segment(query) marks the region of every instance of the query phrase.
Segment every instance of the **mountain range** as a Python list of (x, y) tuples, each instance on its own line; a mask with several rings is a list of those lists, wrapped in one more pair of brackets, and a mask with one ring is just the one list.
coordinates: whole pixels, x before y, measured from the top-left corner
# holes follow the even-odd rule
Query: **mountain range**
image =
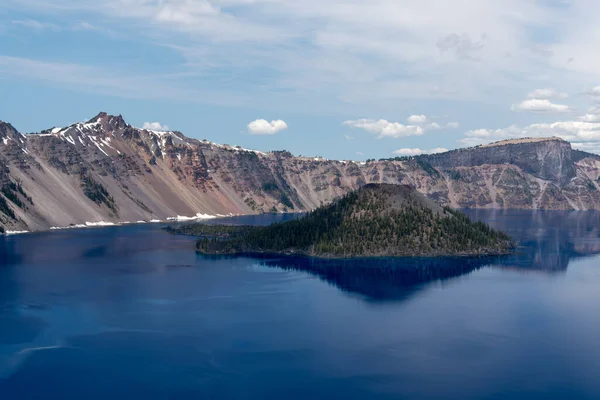
[(312, 210), (368, 183), (396, 183), (410, 185), (441, 205), (457, 208), (496, 208), (581, 210), (600, 209), (600, 156), (572, 149), (571, 144), (558, 138), (518, 139), (438, 154), (359, 162), (295, 156), (287, 151), (263, 152), (189, 138), (178, 132), (160, 132), (137, 128), (126, 123), (122, 117), (100, 113), (89, 121), (29, 134), (21, 134), (11, 124), (0, 121), (0, 226), (7, 231), (33, 231), (76, 226), (158, 221), (170, 219), (187, 220), (234, 214)]

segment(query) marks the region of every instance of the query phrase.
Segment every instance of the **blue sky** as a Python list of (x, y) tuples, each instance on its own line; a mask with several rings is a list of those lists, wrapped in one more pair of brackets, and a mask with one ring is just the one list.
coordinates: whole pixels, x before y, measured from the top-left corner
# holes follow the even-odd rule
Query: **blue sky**
[(600, 153), (600, 32), (596, 27), (600, 4), (591, 0), (477, 0), (369, 0), (77, 0), (4, 0), (0, 13), (0, 119), (11, 123), (22, 132), (31, 132), (84, 120), (102, 111), (123, 115), (127, 122), (140, 127), (150, 123), (181, 131), (188, 136), (263, 150), (287, 149), (297, 154), (343, 159), (377, 158), (454, 148), (510, 138), (533, 136), (559, 136), (573, 142), (575, 147)]

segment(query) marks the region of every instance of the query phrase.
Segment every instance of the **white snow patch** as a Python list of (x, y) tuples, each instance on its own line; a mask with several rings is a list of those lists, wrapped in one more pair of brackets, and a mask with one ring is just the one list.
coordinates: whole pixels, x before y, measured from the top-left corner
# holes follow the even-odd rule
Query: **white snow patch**
[(105, 145), (114, 150), (115, 150), (110, 144), (110, 140), (107, 140), (111, 138), (106, 139), (104, 138), (101, 140), (103, 145)]
[(79, 122), (78, 127), (82, 128), (89, 129), (97, 127), (100, 123), (101, 122), (101, 118), (97, 118), (99, 119), (95, 122), (85, 123), (80, 123)]
[(58, 230), (75, 229), (79, 229), (88, 227), (87, 225), (83, 224), (76, 224), (72, 225), (63, 227), (50, 227), (50, 230)]
[(236, 151), (249, 152), (254, 153), (260, 155), (266, 156), (267, 154), (263, 152), (256, 150), (247, 149), (240, 146), (233, 146), (232, 149)]
[(10, 139), (6, 138), (3, 138), (3, 142), (5, 146), (6, 145), (8, 144), (8, 140)]
[(5, 235), (12, 235), (25, 234), (30, 232), (26, 230), (25, 230), (23, 231), (7, 231), (6, 230)]
[(203, 220), (212, 219), (216, 218), (216, 216), (205, 214), (199, 213), (195, 215), (197, 216), (190, 217), (182, 216), (170, 217), (166, 220), (171, 221), (184, 221)]
[(51, 130), (51, 134), (55, 134), (61, 131), (64, 128), (56, 127)]
[(116, 224), (111, 222), (101, 221), (97, 222), (85, 222), (85, 225), (88, 227), (98, 227), (115, 226)]
[(163, 221), (155, 219), (154, 220), (150, 220), (150, 223), (160, 223)]
[(100, 145), (95, 141), (93, 141), (93, 142), (99, 150), (107, 156), (109, 155), (100, 147)]

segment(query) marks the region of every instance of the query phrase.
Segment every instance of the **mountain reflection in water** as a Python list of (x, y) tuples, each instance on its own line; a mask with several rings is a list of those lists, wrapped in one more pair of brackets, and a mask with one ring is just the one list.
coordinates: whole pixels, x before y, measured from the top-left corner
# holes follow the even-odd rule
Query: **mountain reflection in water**
[(510, 257), (503, 259), (499, 262), (503, 267), (522, 268), (551, 272), (564, 272), (568, 267), (570, 261), (579, 258), (592, 256), (600, 253), (600, 213), (596, 212), (564, 211), (540, 211), (498, 210), (467, 210), (466, 212), (471, 218), (484, 221), (495, 228), (506, 232), (519, 242), (519, 249)]

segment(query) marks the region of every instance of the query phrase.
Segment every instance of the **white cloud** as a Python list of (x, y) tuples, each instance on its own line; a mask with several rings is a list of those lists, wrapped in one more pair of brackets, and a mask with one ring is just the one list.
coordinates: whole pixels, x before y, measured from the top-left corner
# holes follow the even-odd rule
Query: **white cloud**
[[(291, 95), (286, 100), (292, 104), (306, 98), (304, 105), (322, 108), (314, 99), (318, 97), (331, 108), (337, 108), (340, 99), (348, 99), (379, 111), (381, 104), (393, 108), (394, 99), (454, 98), (473, 100), (495, 98), (498, 93), (523, 91), (523, 87), (564, 81), (571, 72), (583, 67), (592, 77), (599, 68), (600, 60), (595, 56), (596, 38), (589, 33), (597, 23), (592, 16), (599, 9), (591, 0), (583, 1), (584, 7), (575, 2), (563, 7), (550, 6), (548, 1), (495, 0), (458, 1), (437, 14), (430, 11), (440, 9), (440, 0), (398, 3), (388, 0), (355, 1), (328, 0), (325, 7), (321, 0), (151, 0), (4, 0), (8, 10), (31, 10), (97, 21), (110, 20), (116, 29), (144, 37), (164, 48), (179, 49), (185, 58), (185, 65), (198, 75), (231, 71), (231, 86), (244, 93), (247, 77), (266, 68), (276, 71), (277, 77), (259, 88), (268, 94), (279, 88)], [(533, 27), (549, 30), (548, 37), (560, 37), (560, 42), (542, 44), (552, 50), (557, 57), (541, 60), (533, 56), (530, 49), (540, 45), (524, 33)], [(573, 86), (582, 85), (585, 74), (571, 76)], [(173, 64), (172, 69), (177, 71), (182, 64)], [(480, 63), (466, 63), (461, 60), (475, 60)], [(576, 60), (567, 65), (568, 58)]]
[(273, 135), (278, 133), (289, 128), (286, 122), (282, 120), (275, 120), (270, 122), (266, 120), (262, 119), (258, 119), (253, 121), (248, 124), (248, 130), (250, 134), (257, 135)]
[(366, 119), (361, 119), (357, 120), (349, 120), (342, 123), (353, 128), (359, 128), (377, 136), (379, 138), (397, 138), (411, 136), (419, 136), (425, 134), (425, 128), (415, 125), (406, 125), (396, 122), (392, 122), (382, 119), (378, 120)]
[(530, 99), (524, 101), (519, 104), (515, 104), (510, 108), (514, 111), (525, 111), (543, 113), (566, 113), (571, 111), (571, 109), (568, 105), (556, 104), (546, 99)]
[(359, 151), (355, 153), (357, 154), (355, 155), (363, 156), (364, 154), (365, 153)]
[(562, 99), (570, 97), (566, 92), (559, 92), (555, 89), (551, 88), (543, 88), (541, 89), (537, 89), (529, 93), (527, 96), (530, 99)]
[(397, 155), (404, 156), (413, 156), (423, 154), (433, 154), (446, 152), (449, 150), (445, 148), (436, 148), (428, 150), (424, 150), (417, 148), (400, 148), (392, 153)]
[(449, 122), (446, 126), (447, 128), (452, 129), (458, 129), (460, 126), (459, 122)]
[(169, 127), (158, 122), (144, 122), (143, 126), (142, 128), (147, 130), (156, 131), (162, 132), (169, 131)]
[(578, 118), (582, 121), (587, 122), (600, 122), (600, 107), (591, 107), (586, 114)]
[(589, 90), (584, 91), (584, 94), (595, 97), (600, 97), (600, 85), (594, 87), (587, 89)]
[(428, 122), (428, 117), (424, 115), (411, 115), (407, 120), (409, 124), (415, 125), (419, 125), (424, 124)]
[[(438, 122), (431, 122), (431, 119), (425, 115), (412, 115), (407, 118), (408, 124), (396, 122), (391, 122), (384, 119), (377, 120), (371, 119), (348, 120), (343, 122), (343, 124), (352, 128), (359, 128), (377, 136), (377, 138), (398, 138), (410, 136), (420, 136), (429, 131), (438, 130), (443, 128)], [(451, 122), (444, 126), (446, 128), (458, 128), (458, 122)]]
[(354, 140), (354, 137), (349, 135), (344, 135), (345, 140), (352, 141), (350, 140)]
[(580, 117), (580, 120), (586, 122), (600, 122), (600, 114), (585, 114), (585, 115)]

